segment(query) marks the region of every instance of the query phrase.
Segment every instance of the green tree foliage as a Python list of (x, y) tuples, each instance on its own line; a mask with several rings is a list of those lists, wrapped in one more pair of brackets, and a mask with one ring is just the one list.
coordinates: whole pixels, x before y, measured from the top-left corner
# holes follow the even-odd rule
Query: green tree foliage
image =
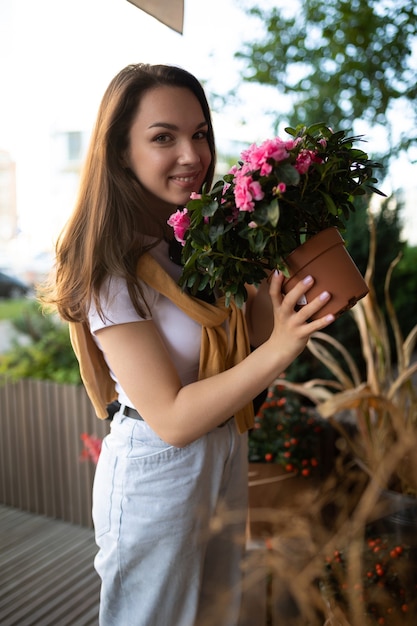
[[(377, 245), (375, 269), (374, 284), (379, 302), (383, 305), (384, 297), (384, 282), (390, 264), (405, 247), (405, 242), (401, 240), (401, 233), (403, 225), (402, 218), (403, 205), (394, 194), (383, 201), (379, 209), (374, 215), (377, 238)], [(364, 197), (355, 199), (355, 205), (357, 209), (346, 223), (346, 229), (344, 236), (348, 250), (361, 272), (365, 273), (368, 262), (370, 237), (369, 239), (368, 221), (369, 217), (367, 207), (368, 198)]]
[(417, 247), (406, 246), (403, 251), (403, 255), (397, 267), (395, 268), (390, 293), (398, 316), (399, 324), (404, 336), (408, 334), (417, 321)]
[(11, 349), (5, 354), (0, 355), (0, 374), (15, 380), (23, 378), (31, 378), (54, 381), (62, 383), (81, 384), (78, 363), (71, 346), (69, 337), (68, 326), (52, 315), (43, 315), (37, 303), (33, 302), (23, 309), (20, 316), (13, 320), (14, 327), (26, 338), (26, 342), (15, 341)]
[[(264, 10), (256, 6), (248, 12), (262, 21), (266, 32), (261, 40), (244, 44), (236, 56), (245, 61), (244, 80), (277, 87), (279, 93), (291, 96), (291, 105), (285, 115), (281, 105), (277, 125), (282, 121), (293, 126), (324, 121), (334, 128), (352, 129), (356, 120), (362, 120), (384, 132), (391, 156), (397, 148), (404, 149), (417, 145), (417, 7), (415, 0), (304, 0), (294, 4), (291, 12), (276, 7)], [(393, 135), (392, 126), (393, 118), (399, 111), (407, 121), (397, 137)]]

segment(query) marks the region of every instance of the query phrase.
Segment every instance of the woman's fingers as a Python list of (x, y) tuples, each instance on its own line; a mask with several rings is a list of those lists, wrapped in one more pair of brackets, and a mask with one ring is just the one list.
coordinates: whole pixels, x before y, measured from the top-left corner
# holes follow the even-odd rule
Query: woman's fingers
[(276, 299), (278, 303), (285, 302), (285, 306), (293, 310), (301, 302), (305, 301), (305, 293), (310, 289), (314, 282), (312, 276), (308, 276), (298, 283), (284, 296), (281, 291), (285, 276), (280, 272), (274, 272), (271, 279), (270, 290), (270, 295), (272, 299)]
[(273, 271), (269, 277), (270, 283), (269, 293), (271, 298), (274, 303), (278, 300), (278, 303), (282, 303), (283, 295), (281, 291), (284, 278), (283, 274), (277, 270)]
[[(315, 282), (312, 276), (308, 276), (298, 283), (284, 296), (281, 292), (282, 285), (284, 278), (283, 273), (274, 272), (271, 278), (270, 291), (270, 295), (273, 302), (277, 305), (281, 305), (288, 308), (292, 311), (305, 300), (305, 295)], [(306, 322), (326, 304), (330, 300), (331, 296), (328, 292), (324, 291), (315, 298), (309, 304), (303, 304), (299, 309), (297, 313), (298, 318), (304, 323)], [(327, 315), (309, 324), (313, 325), (316, 330), (324, 327), (331, 323), (335, 319), (333, 315)]]

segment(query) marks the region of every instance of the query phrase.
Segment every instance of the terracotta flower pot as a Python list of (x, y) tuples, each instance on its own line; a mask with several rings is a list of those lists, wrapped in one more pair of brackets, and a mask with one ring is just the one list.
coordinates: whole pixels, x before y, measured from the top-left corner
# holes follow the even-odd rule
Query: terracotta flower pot
[(283, 293), (286, 293), (309, 274), (314, 277), (314, 284), (306, 294), (306, 301), (310, 302), (323, 291), (327, 291), (332, 295), (331, 300), (311, 319), (317, 319), (328, 314), (333, 314), (336, 318), (354, 306), (358, 300), (366, 296), (369, 290), (367, 285), (353, 260), (346, 249), (344, 240), (336, 227), (330, 227), (316, 234), (286, 257), (285, 261), (290, 277), (284, 281)]

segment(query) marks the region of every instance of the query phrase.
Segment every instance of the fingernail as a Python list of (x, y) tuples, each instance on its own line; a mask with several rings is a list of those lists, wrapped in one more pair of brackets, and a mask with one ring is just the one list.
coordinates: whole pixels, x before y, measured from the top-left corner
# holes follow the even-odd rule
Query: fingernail
[(311, 275), (306, 276), (303, 280), (303, 283), (306, 284), (308, 284), (312, 282), (312, 280), (313, 280)]
[(330, 295), (329, 292), (325, 291), (321, 293), (319, 297), (320, 300), (323, 301), (328, 299)]
[(274, 269), (276, 270), (274, 272), (275, 276), (279, 276), (280, 272), (278, 269)]
[(335, 320), (335, 316), (331, 314), (330, 314), (326, 316), (326, 320), (327, 322), (331, 322)]

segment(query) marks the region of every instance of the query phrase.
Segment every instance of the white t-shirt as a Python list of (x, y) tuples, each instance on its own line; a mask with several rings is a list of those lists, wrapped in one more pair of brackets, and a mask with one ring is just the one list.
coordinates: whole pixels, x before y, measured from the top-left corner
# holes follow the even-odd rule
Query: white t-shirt
[[(190, 318), (168, 299), (142, 281), (142, 289), (151, 313), (151, 318), (155, 324), (168, 350), (183, 385), (193, 382), (198, 378), (201, 337), (201, 325)], [(135, 310), (129, 296), (125, 279), (110, 277), (102, 288), (101, 303), (105, 319), (101, 319), (93, 305), (90, 310), (89, 315), (90, 329), (98, 345), (102, 350), (99, 339), (96, 334), (98, 330), (108, 326), (144, 320)], [(173, 263), (169, 258), (168, 245), (164, 240), (149, 252), (176, 282), (181, 272), (181, 267)], [(134, 406), (113, 373), (107, 360), (112, 377), (115, 381), (120, 403), (130, 406)]]

